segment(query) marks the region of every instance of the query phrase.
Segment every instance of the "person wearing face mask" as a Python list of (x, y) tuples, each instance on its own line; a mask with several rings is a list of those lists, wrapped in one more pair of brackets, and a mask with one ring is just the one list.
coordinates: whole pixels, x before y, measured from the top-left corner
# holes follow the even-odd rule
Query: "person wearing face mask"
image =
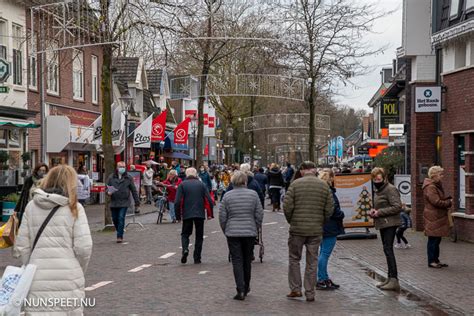
[(400, 214), (402, 210), (402, 205), (399, 192), (393, 184), (388, 183), (385, 170), (381, 168), (374, 168), (371, 173), (372, 180), (375, 188), (374, 208), (369, 212), (369, 216), (374, 219), (375, 228), (379, 230), (388, 267), (388, 276), (386, 280), (375, 285), (382, 290), (388, 290), (397, 291), (400, 289), (399, 285), (396, 261), (393, 247), (397, 228), (401, 225), (401, 221)]
[(152, 168), (150, 163), (147, 163), (146, 167), (148, 168), (143, 172), (143, 184), (145, 188), (147, 200), (146, 204), (152, 204), (152, 190), (153, 180), (155, 172)]
[(125, 222), (125, 218), (127, 210), (130, 206), (130, 195), (132, 195), (136, 208), (140, 207), (140, 200), (133, 179), (126, 171), (126, 167), (125, 162), (122, 161), (117, 163), (117, 169), (115, 173), (110, 176), (107, 182), (108, 189), (107, 192), (111, 198), (110, 207), (111, 209), (113, 222), (117, 233), (117, 243), (123, 243), (123, 238)]
[(19, 201), (16, 206), (14, 211), (15, 211), (21, 225), (21, 220), (26, 206), (33, 196), (33, 192), (38, 188), (39, 188), (41, 180), (42, 180), (49, 170), (48, 166), (43, 163), (36, 166), (33, 171), (32, 175), (26, 178), (24, 183)]
[(204, 184), (205, 184), (209, 191), (210, 193), (212, 190), (212, 184), (209, 173), (207, 171), (205, 166), (202, 165), (200, 166), (199, 177)]

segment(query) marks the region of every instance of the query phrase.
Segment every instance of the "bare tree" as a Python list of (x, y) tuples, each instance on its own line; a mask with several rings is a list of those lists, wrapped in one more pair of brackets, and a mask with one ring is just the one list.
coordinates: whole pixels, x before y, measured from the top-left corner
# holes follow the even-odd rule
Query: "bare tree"
[(365, 69), (361, 62), (361, 58), (381, 52), (382, 48), (371, 48), (364, 38), (372, 29), (373, 23), (384, 14), (375, 12), (374, 7), (369, 4), (359, 4), (350, 0), (297, 0), (296, 2), (284, 8), (283, 13), (285, 29), (280, 38), (286, 42), (289, 53), (288, 60), (289, 65), (299, 73), (308, 77), (307, 104), (310, 116), (309, 129), (309, 151), (310, 159), (314, 161), (314, 153), (316, 101), (319, 94), (328, 89), (335, 83), (341, 82), (345, 84), (350, 83), (350, 79), (356, 75), (363, 73)]

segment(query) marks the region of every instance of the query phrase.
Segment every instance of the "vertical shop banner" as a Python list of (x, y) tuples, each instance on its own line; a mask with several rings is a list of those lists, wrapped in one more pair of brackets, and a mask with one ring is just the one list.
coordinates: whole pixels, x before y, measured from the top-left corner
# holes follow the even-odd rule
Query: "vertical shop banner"
[(207, 143), (204, 149), (204, 153), (203, 151), (204, 156), (208, 156), (209, 154), (209, 146)]
[(411, 199), (411, 176), (409, 175), (396, 174), (394, 177), (394, 184), (395, 186), (398, 190), (399, 191), (402, 203), (405, 203), (406, 205), (410, 205), (412, 204)]
[(210, 107), (209, 110), (208, 126), (209, 130), (209, 136), (214, 137), (215, 137), (216, 116), (216, 115), (214, 107)]
[(151, 137), (152, 127), (153, 115), (150, 115), (147, 119), (140, 124), (134, 131), (134, 140), (133, 147), (136, 148), (151, 148)]
[(189, 128), (190, 118), (186, 118), (185, 120), (178, 124), (174, 131), (174, 143), (177, 144), (187, 144), (188, 140), (189, 132)]
[(167, 111), (165, 110), (153, 120), (152, 124), (152, 128), (151, 141), (154, 142), (159, 142), (164, 140), (165, 138), (166, 122), (167, 115)]
[(370, 174), (348, 174), (346, 175), (336, 175), (334, 183), (336, 190), (337, 188), (336, 194), (339, 200), (341, 209), (345, 214), (344, 223), (345, 227), (373, 227), (373, 220), (368, 216), (369, 212), (373, 206), (373, 194), (371, 176)]
[(340, 136), (337, 137), (336, 152), (336, 156), (340, 159), (342, 159), (344, 152), (344, 138)]
[(388, 129), (390, 124), (398, 124), (399, 122), (399, 103), (398, 99), (382, 99), (381, 103), (380, 116), (380, 128), (383, 129)]

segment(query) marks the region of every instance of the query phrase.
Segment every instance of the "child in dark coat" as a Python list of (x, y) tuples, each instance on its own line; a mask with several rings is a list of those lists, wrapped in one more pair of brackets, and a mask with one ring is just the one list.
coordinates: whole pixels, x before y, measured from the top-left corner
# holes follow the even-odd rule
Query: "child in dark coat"
[[(403, 203), (402, 206), (403, 209), (401, 213), (400, 212), (401, 220), (402, 224), (397, 228), (396, 233), (397, 242), (394, 247), (398, 249), (406, 249), (411, 248), (411, 246), (408, 242), (404, 235), (405, 230), (412, 227), (412, 223), (409, 213), (410, 215), (411, 209), (407, 205)], [(401, 241), (403, 241), (404, 245), (401, 244)]]

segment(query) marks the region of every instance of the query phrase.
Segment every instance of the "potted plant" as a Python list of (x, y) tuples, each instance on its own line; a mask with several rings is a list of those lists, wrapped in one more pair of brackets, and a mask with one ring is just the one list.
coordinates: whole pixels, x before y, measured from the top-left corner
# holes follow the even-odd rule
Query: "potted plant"
[(8, 166), (7, 162), (9, 159), (10, 158), (8, 152), (3, 150), (0, 150), (0, 185), (4, 185), (9, 181), (7, 181), (9, 176), (8, 171), (9, 166)]
[(15, 193), (10, 193), (2, 199), (3, 201), (2, 220), (3, 222), (7, 222), (10, 216), (13, 215), (14, 210), (20, 198), (19, 194)]
[(21, 158), (23, 162), (23, 170), (21, 174), (22, 177), (26, 177), (29, 175), (30, 165), (27, 163), (31, 160), (31, 156), (30, 152), (24, 152), (21, 156)]

